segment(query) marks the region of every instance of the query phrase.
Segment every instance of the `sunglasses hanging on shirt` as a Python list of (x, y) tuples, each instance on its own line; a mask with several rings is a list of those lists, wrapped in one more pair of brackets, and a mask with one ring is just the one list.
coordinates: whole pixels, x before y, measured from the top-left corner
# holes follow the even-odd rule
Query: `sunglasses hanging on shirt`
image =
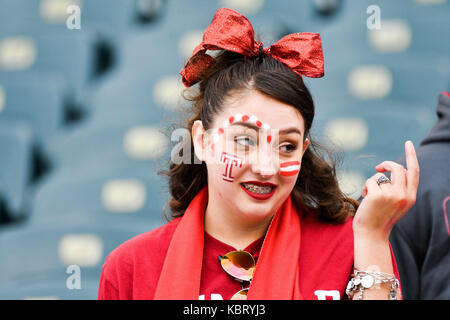
[(251, 283), (255, 269), (256, 264), (254, 258), (250, 253), (245, 251), (240, 250), (238, 251), (233, 251), (228, 253), (223, 256), (219, 255), (219, 260), (221, 265), (225, 272), (231, 276), (236, 280), (242, 283), (242, 289), (234, 294), (231, 298), (231, 300), (246, 300), (249, 288), (250, 287), (244, 288), (244, 282), (248, 282)]

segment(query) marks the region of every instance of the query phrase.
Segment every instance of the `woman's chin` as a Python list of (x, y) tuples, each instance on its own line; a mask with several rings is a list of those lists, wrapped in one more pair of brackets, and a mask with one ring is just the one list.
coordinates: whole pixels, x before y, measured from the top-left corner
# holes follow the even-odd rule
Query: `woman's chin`
[(248, 201), (242, 202), (238, 205), (239, 210), (242, 214), (244, 216), (248, 219), (253, 220), (264, 220), (271, 217), (275, 212), (275, 204), (271, 201)]

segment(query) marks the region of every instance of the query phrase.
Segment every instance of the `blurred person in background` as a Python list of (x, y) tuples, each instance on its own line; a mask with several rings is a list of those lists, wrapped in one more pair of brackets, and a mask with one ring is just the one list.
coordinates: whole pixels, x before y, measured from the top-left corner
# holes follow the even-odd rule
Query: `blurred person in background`
[(450, 227), (449, 223), (450, 215), (450, 93), (445, 91), (440, 94), (437, 110), (438, 121), (433, 127), (428, 135), (417, 149), (417, 154), (421, 170), (421, 174), (416, 203), (406, 215), (393, 228), (390, 239), (398, 265), (402, 284), (402, 291), (405, 299), (450, 299)]

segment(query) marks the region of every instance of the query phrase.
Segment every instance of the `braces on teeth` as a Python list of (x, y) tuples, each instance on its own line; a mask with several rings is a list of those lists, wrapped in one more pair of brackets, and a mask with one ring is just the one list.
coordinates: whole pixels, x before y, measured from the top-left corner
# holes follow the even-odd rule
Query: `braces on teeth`
[(252, 192), (259, 193), (268, 193), (273, 189), (270, 187), (264, 187), (253, 185), (247, 184), (243, 184), (246, 189)]

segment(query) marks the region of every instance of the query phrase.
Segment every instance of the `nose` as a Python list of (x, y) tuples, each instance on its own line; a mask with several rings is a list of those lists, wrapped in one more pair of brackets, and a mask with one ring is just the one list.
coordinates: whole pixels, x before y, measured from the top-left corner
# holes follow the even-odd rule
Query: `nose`
[(274, 175), (277, 173), (278, 167), (277, 155), (269, 147), (268, 150), (263, 151), (258, 153), (257, 157), (252, 164), (252, 171), (256, 174), (258, 174), (264, 177), (269, 177)]
[(273, 176), (276, 172), (276, 171), (272, 165), (257, 165), (253, 167), (253, 172), (262, 176), (266, 178), (269, 177)]

